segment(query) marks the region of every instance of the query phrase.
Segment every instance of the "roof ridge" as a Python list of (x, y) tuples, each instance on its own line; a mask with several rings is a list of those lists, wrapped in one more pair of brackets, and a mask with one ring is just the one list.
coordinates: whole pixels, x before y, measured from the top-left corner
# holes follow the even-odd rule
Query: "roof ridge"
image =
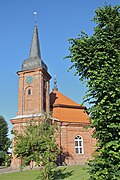
[(52, 102), (53, 100), (52, 104), (57, 105), (59, 104), (60, 105), (76, 106), (77, 107), (78, 106), (79, 107), (83, 107), (83, 109), (87, 108), (84, 106), (79, 105), (81, 104), (76, 103), (76, 102), (65, 95), (58, 91), (53, 91), (51, 94), (52, 97), (51, 98)]

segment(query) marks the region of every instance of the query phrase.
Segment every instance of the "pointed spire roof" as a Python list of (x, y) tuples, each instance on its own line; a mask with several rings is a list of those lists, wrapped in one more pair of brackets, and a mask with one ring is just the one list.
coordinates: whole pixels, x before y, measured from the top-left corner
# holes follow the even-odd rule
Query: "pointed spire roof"
[(41, 58), (40, 47), (38, 32), (38, 28), (37, 27), (36, 22), (35, 22), (33, 34), (32, 39), (30, 50), (29, 58), (23, 61), (22, 66), (22, 70), (30, 70), (36, 68), (44, 68), (47, 72), (47, 67), (45, 63), (43, 62)]
[(41, 60), (40, 46), (39, 42), (38, 31), (36, 23), (35, 22), (34, 28), (32, 40), (30, 51), (30, 55), (29, 56), (30, 58), (39, 57)]

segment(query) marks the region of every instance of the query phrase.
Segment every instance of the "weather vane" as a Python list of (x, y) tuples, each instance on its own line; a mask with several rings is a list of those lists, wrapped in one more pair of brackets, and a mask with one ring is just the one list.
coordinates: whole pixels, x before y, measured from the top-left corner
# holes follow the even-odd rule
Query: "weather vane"
[(57, 82), (56, 75), (54, 75), (54, 82), (53, 80), (54, 85), (53, 90), (54, 90), (58, 91), (57, 84)]
[(37, 17), (37, 12), (35, 10), (34, 13), (35, 23), (36, 25)]

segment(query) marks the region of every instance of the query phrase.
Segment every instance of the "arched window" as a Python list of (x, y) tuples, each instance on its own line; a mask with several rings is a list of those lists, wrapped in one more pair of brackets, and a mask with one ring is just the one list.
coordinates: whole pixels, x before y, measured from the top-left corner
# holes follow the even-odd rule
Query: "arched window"
[(32, 93), (31, 89), (28, 89), (28, 95), (31, 95)]
[(82, 137), (78, 135), (78, 136), (75, 137), (75, 152), (78, 154), (84, 154), (83, 147), (83, 138)]

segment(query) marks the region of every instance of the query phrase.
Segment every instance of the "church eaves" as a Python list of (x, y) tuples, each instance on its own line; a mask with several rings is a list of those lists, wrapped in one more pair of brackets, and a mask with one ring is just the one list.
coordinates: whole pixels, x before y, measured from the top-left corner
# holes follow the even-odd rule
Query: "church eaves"
[(25, 70), (29, 70), (37, 68), (44, 68), (47, 72), (47, 65), (42, 61), (41, 56), (40, 49), (40, 45), (39, 41), (38, 32), (37, 26), (35, 23), (34, 28), (32, 40), (30, 51), (29, 58), (23, 61), (22, 66), (22, 68), (23, 72)]

